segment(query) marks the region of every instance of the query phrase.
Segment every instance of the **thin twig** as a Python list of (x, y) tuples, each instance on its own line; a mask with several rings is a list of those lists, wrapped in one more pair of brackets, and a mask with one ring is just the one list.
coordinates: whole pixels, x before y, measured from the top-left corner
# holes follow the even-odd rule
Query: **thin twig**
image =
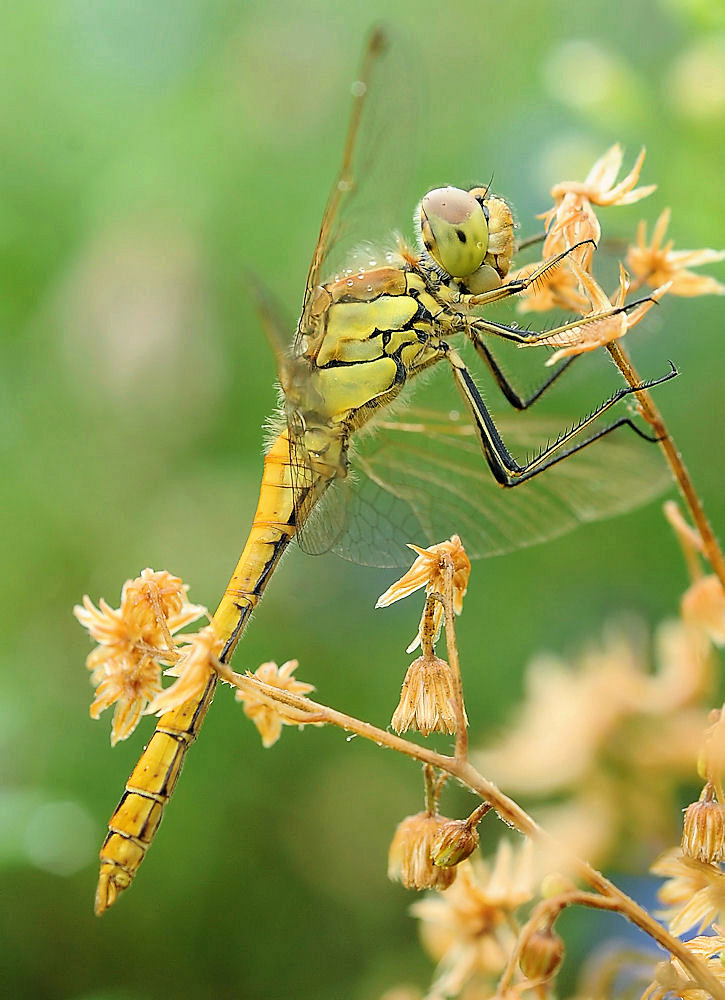
[[(660, 443), (702, 541), (704, 553), (713, 571), (718, 576), (725, 589), (725, 559), (683, 460), (649, 391), (645, 389), (638, 389), (635, 394), (640, 405), (643, 417), (648, 421), (660, 439)], [(633, 387), (643, 384), (627, 352), (619, 342), (612, 342), (606, 346), (609, 353), (629, 384)]]

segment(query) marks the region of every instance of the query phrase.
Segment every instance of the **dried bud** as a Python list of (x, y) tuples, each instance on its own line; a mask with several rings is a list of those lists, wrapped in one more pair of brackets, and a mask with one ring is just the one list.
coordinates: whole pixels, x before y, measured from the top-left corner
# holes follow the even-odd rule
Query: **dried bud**
[(432, 859), (432, 846), (439, 831), (451, 821), (439, 815), (424, 811), (417, 814), (407, 817), (398, 825), (389, 850), (388, 874), (391, 879), (401, 881), (406, 888), (423, 889), (444, 889), (451, 885), (456, 876), (456, 868), (442, 868), (434, 865)]
[(473, 827), (465, 820), (450, 820), (441, 827), (437, 834), (433, 843), (432, 854), (433, 864), (441, 868), (452, 868), (468, 858), (479, 845), (479, 835), (477, 829)]
[(391, 721), (392, 727), (400, 734), (411, 728), (416, 729), (425, 736), (434, 731), (456, 733), (455, 684), (453, 673), (448, 663), (434, 655), (423, 655), (414, 661), (408, 669), (402, 687), (400, 700)]
[(563, 960), (564, 954), (564, 941), (550, 928), (533, 932), (526, 940), (519, 956), (519, 966), (526, 978), (532, 981), (548, 981), (556, 974)]
[(705, 863), (719, 862), (725, 860), (725, 810), (720, 803), (706, 792), (706, 797), (690, 805), (685, 811), (682, 839), (682, 850), (685, 855)]

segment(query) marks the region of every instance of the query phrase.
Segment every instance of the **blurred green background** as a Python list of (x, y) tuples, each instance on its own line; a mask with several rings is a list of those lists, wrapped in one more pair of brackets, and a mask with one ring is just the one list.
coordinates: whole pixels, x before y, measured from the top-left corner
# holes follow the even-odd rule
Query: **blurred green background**
[[(350, 93), (366, 29), (382, 16), (410, 43), (424, 127), (419, 162), (398, 225), (405, 227), (421, 185), (488, 181), (513, 201), (524, 232), (534, 232), (553, 180), (583, 176), (591, 162), (616, 139), (627, 146), (626, 169), (643, 143), (648, 150), (643, 178), (660, 186), (648, 202), (613, 212), (621, 231), (672, 206), (671, 234), (681, 247), (724, 246), (725, 24), (722, 4), (696, 0), (631, 3), (397, 3), (267, 3), (236, 0), (60, 0), (7, 5), (0, 17), (0, 381), (3, 519), (0, 847), (0, 960), (8, 997), (137, 1000), (173, 995), (192, 998), (374, 998), (399, 981), (426, 982), (431, 970), (406, 911), (411, 896), (386, 881), (386, 851), (396, 822), (421, 806), (417, 767), (335, 731), (290, 731), (268, 752), (227, 691), (220, 691), (137, 883), (100, 922), (92, 914), (97, 852), (107, 820), (153, 723), (147, 718), (132, 739), (110, 752), (108, 723), (89, 720), (88, 641), (70, 612), (84, 592), (117, 604), (121, 583), (147, 566), (170, 569), (191, 584), (191, 598), (213, 607), (238, 556), (257, 500), (264, 420), (275, 404), (274, 366), (244, 283), (250, 266), (276, 289), (294, 317), (344, 132)], [(653, 622), (675, 612), (685, 579), (680, 556), (655, 503), (632, 515), (581, 529), (554, 543), (475, 565), (459, 633), (473, 740), (483, 740), (518, 696), (524, 665), (536, 649), (571, 650), (620, 610), (635, 610)], [(237, 670), (297, 656), (301, 678), (315, 683), (321, 700), (385, 726), (397, 701), (420, 604), (375, 613), (372, 605), (394, 576), (326, 557), (315, 560), (295, 549), (288, 555), (235, 659)], [(672, 357), (683, 374), (658, 397), (717, 529), (724, 525), (722, 303), (712, 300), (666, 300), (628, 340), (636, 361), (647, 374), (659, 374)], [(583, 370), (557, 396), (558, 411), (570, 419), (600, 395)], [(463, 815), (471, 800), (452, 791), (443, 805)], [(408, 157), (406, 115), (401, 108), (401, 157)]]

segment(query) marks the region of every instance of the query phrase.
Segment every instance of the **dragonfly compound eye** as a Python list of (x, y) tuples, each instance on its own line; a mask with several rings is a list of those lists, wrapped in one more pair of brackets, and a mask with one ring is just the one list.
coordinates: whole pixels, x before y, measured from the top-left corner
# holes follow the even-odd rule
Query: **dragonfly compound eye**
[(480, 202), (469, 192), (451, 186), (432, 190), (423, 198), (419, 206), (421, 235), (424, 247), (436, 263), (453, 278), (463, 278), (470, 275), (480, 267), (487, 253), (489, 236), (487, 220)]

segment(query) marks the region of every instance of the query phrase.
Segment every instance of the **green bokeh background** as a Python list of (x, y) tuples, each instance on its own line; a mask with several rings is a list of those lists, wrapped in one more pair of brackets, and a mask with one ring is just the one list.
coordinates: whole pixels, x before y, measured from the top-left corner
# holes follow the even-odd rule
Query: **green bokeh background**
[[(87, 641), (70, 608), (85, 592), (116, 602), (122, 581), (148, 565), (172, 570), (191, 584), (191, 598), (213, 607), (237, 558), (257, 500), (264, 418), (274, 406), (274, 366), (244, 283), (250, 266), (276, 289), (294, 316), (344, 132), (352, 81), (366, 28), (381, 16), (410, 41), (425, 128), (402, 227), (422, 185), (489, 180), (512, 200), (527, 233), (552, 181), (583, 172), (616, 139), (627, 146), (627, 166), (643, 142), (649, 149), (643, 179), (660, 185), (654, 197), (617, 217), (622, 228), (673, 207), (672, 235), (680, 246), (724, 246), (725, 20), (720, 2), (560, 3), (306, 3), (229, 0), (56, 0), (12, 5), (0, 15), (0, 386), (3, 518), (0, 846), (0, 962), (8, 996), (76, 1000), (145, 1000), (170, 995), (192, 998), (374, 998), (399, 981), (425, 982), (431, 971), (406, 910), (411, 897), (385, 878), (386, 852), (396, 822), (421, 806), (416, 767), (335, 731), (288, 731), (268, 752), (227, 691), (219, 693), (137, 885), (99, 922), (92, 913), (97, 851), (106, 821), (153, 723), (147, 718), (132, 739), (110, 752), (107, 724), (88, 719)], [(674, 613), (685, 581), (680, 557), (656, 504), (629, 516), (581, 529), (554, 543), (475, 565), (459, 636), (473, 740), (483, 740), (518, 696), (524, 665), (536, 650), (571, 651), (618, 612), (634, 610), (652, 622)], [(323, 701), (385, 726), (394, 707), (419, 606), (375, 612), (372, 605), (393, 574), (289, 553), (235, 659), (238, 670), (296, 656)], [(722, 301), (667, 300), (629, 340), (641, 369), (657, 375), (672, 357), (683, 374), (658, 397), (716, 527), (724, 525)], [(572, 419), (594, 396), (585, 368), (557, 397), (558, 411)], [(471, 800), (453, 791), (444, 805), (463, 815)], [(401, 157), (408, 156), (405, 109), (401, 109)]]

